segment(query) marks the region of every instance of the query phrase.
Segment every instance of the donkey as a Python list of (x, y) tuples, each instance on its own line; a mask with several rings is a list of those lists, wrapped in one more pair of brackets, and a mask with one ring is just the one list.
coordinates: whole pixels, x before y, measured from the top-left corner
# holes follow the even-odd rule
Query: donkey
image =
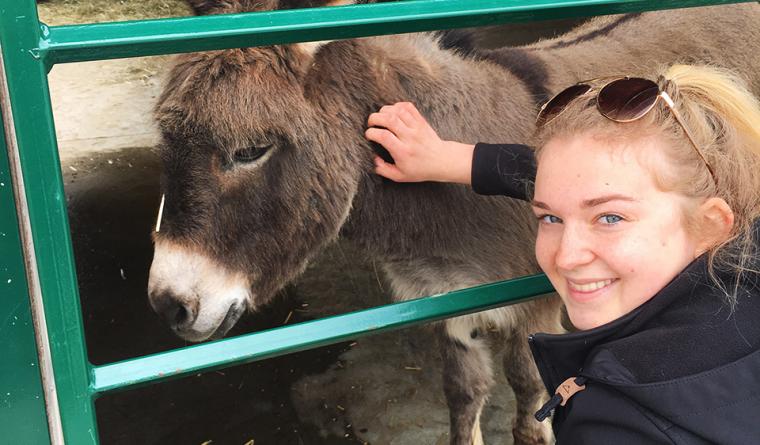
[[(347, 237), (383, 265), (396, 299), (403, 300), (537, 272), (532, 248), (536, 225), (527, 205), (507, 198), (478, 196), (462, 186), (432, 183), (398, 184), (383, 180), (372, 173), (373, 147), (362, 137), (367, 116), (384, 104), (412, 100), (446, 140), (529, 142), (538, 105), (552, 92), (582, 79), (617, 73), (645, 75), (656, 64), (678, 62), (708, 62), (730, 67), (746, 77), (756, 92), (760, 89), (755, 73), (760, 72), (760, 5), (747, 4), (597, 18), (563, 36), (522, 47), (468, 53), (444, 48), (436, 34), (411, 34), (340, 41), (215, 51), (178, 56), (155, 110), (162, 136), (163, 190), (166, 200), (161, 231), (155, 234), (155, 250), (148, 286), (150, 303), (178, 335), (193, 342), (223, 336), (246, 310), (255, 311), (305, 268), (310, 259), (339, 236)], [(492, 382), (492, 353), (483, 334), (492, 327), (506, 335), (504, 369), (518, 401), (513, 430), (516, 445), (551, 442), (550, 428), (531, 419), (545, 393), (531, 357), (526, 337), (533, 332), (561, 332), (558, 299), (545, 298), (450, 320), (435, 325), (443, 361), (444, 389), (450, 412), (450, 441), (457, 445), (482, 443), (479, 418)], [(187, 0), (198, 14), (232, 13), (292, 6), (275, 0)]]

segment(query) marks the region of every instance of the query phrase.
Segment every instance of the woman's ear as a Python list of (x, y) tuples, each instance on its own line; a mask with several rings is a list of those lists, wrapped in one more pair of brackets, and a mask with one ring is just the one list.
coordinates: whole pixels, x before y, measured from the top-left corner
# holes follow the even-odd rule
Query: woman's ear
[(732, 229), (734, 224), (734, 213), (726, 201), (721, 198), (713, 197), (708, 199), (700, 205), (698, 212), (698, 226), (700, 242), (698, 248), (696, 256), (725, 241), (729, 238)]

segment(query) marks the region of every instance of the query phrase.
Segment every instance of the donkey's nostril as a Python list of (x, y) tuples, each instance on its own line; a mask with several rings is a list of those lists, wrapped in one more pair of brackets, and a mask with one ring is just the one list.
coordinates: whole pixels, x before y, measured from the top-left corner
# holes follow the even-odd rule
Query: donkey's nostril
[(196, 318), (195, 313), (188, 304), (175, 300), (165, 311), (163, 315), (166, 322), (172, 329), (181, 330), (193, 324)]
[(154, 309), (173, 330), (181, 330), (193, 324), (197, 316), (196, 312), (191, 305), (180, 300), (170, 292), (163, 292), (150, 298)]
[[(173, 317), (173, 323), (174, 321), (173, 327), (175, 326), (179, 327), (185, 325), (188, 320), (190, 316), (190, 313), (184, 304), (180, 303), (176, 307), (175, 313)], [(170, 314), (167, 318), (171, 325), (171, 317)]]

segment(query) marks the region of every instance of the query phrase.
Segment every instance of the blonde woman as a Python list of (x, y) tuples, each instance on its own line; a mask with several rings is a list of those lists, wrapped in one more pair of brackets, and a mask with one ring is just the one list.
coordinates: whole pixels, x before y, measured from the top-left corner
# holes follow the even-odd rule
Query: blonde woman
[(760, 105), (738, 78), (718, 68), (676, 65), (649, 79), (615, 76), (571, 85), (543, 107), (537, 119), (536, 152), (523, 145), (470, 145), (441, 140), (416, 109), (408, 102), (385, 107), (369, 117), (366, 137), (385, 146), (396, 163), (376, 159), (376, 173), (396, 181), (444, 181), (471, 184), (477, 193), (501, 194), (531, 201), (538, 223), (536, 259), (563, 300), (576, 332), (561, 335), (535, 334), (529, 338), (541, 375), (552, 398), (535, 416), (541, 421), (553, 412), (553, 425), (558, 444), (760, 444), (760, 355), (760, 259), (758, 255), (760, 203)]

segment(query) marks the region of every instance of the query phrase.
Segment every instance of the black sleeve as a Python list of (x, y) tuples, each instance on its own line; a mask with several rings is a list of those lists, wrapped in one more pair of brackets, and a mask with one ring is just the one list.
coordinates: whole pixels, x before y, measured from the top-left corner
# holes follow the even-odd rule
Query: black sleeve
[(533, 150), (528, 146), (517, 144), (495, 144), (477, 143), (474, 149), (472, 167), (472, 188), (476, 193), (484, 195), (502, 195), (521, 200), (531, 200), (536, 171), (536, 164)]

